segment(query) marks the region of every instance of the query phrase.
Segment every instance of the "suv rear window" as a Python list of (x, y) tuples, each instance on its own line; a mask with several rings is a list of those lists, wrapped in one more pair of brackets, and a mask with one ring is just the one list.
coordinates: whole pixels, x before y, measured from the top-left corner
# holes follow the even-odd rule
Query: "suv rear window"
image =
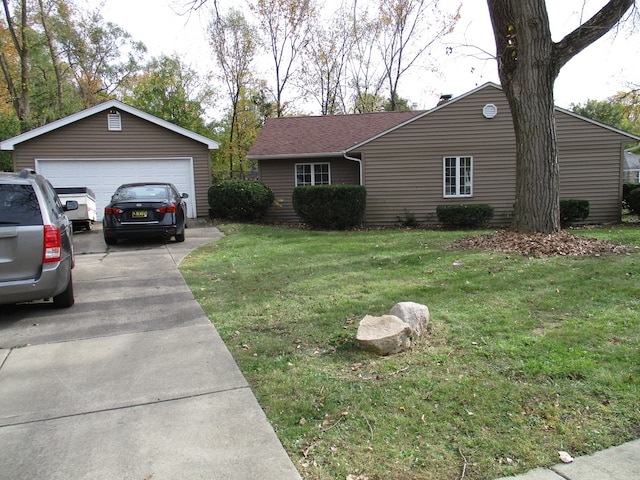
[(0, 225), (19, 225), (23, 226), (32, 225), (42, 225), (43, 222), (39, 204), (36, 194), (32, 186), (27, 184), (0, 184)]

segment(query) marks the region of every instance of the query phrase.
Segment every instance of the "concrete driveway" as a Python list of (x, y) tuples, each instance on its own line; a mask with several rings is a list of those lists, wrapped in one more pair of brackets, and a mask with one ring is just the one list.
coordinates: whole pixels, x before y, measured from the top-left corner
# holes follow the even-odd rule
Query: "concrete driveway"
[(254, 396), (221, 339), (190, 292), (176, 266), (192, 249), (220, 238), (220, 231), (202, 222), (191, 222), (185, 243), (129, 242), (106, 248), (100, 229), (75, 234), (76, 267), (73, 271), (76, 303), (71, 309), (56, 310), (46, 303), (0, 307), (0, 479), (7, 479), (228, 479), (256, 479), (293, 480), (301, 478), (278, 440)]

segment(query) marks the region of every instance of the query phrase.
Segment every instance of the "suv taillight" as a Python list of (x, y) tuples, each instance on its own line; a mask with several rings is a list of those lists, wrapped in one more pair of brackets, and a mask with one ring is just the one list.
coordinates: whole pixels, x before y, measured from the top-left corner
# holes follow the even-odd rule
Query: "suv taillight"
[(61, 235), (59, 229), (54, 226), (44, 226), (44, 240), (43, 261), (44, 263), (60, 261), (62, 248), (61, 241)]

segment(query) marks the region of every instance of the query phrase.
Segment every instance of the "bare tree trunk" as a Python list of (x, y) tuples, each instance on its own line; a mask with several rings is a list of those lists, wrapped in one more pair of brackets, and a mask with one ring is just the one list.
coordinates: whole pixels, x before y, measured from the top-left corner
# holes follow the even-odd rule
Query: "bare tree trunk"
[(296, 64), (296, 60), (305, 47), (308, 40), (311, 17), (313, 10), (309, 0), (256, 0), (249, 6), (257, 16), (260, 24), (266, 36), (268, 47), (272, 56), (275, 75), (275, 83), (274, 96), (276, 103), (276, 111), (277, 117), (283, 117), (286, 108), (283, 92), (294, 76), (298, 74)]
[(57, 107), (58, 111), (57, 116), (60, 117), (64, 115), (63, 90), (63, 81), (60, 66), (59, 58), (54, 43), (54, 39), (52, 33), (49, 29), (48, 24), (48, 19), (50, 12), (45, 12), (44, 5), (42, 0), (38, 0), (39, 12), (42, 27), (44, 32), (56, 79)]
[(4, 54), (4, 52), (0, 51), (0, 65), (7, 85), (7, 89), (11, 99), (12, 106), (17, 116), (20, 110), (19, 95), (18, 91), (14, 82), (8, 62)]
[(3, 0), (3, 5), (5, 17), (12, 41), (19, 58), (20, 64), (20, 77), (18, 81), (14, 81), (11, 76), (5, 57), (2, 61), (2, 69), (7, 81), (12, 97), (12, 103), (17, 117), (20, 123), (22, 133), (30, 129), (30, 125), (29, 119), (30, 113), (29, 104), (30, 100), (29, 81), (29, 50), (27, 42), (27, 23), (28, 19), (27, 10), (27, 0), (22, 0), (21, 5), (21, 24), (17, 33), (16, 26), (11, 14), (7, 0)]
[(20, 28), (21, 42), (21, 48), (19, 49), (21, 72), (21, 102), (20, 100), (21, 108), (19, 115), (22, 130), (26, 131), (30, 129), (30, 92), (29, 69), (29, 49), (27, 41), (27, 23), (28, 19), (27, 10), (27, 1), (23, 0), (21, 10), (21, 23)]
[(235, 149), (234, 147), (235, 135), (234, 135), (236, 127), (237, 119), (237, 112), (238, 104), (236, 99), (232, 106), (232, 116), (229, 135), (229, 149), (228, 153), (229, 163), (229, 179), (233, 178), (234, 154)]

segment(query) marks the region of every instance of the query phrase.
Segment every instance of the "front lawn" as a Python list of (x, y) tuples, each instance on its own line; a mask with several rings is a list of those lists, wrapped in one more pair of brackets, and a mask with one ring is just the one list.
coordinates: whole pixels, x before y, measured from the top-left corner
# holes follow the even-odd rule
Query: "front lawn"
[[(535, 258), (514, 254), (450, 249), (454, 242), (469, 233), (398, 229), (374, 231), (324, 232), (266, 226), (229, 224), (220, 226), (226, 237), (193, 253), (180, 265), (184, 277), (233, 355), (295, 465), (305, 479), (344, 479), (350, 475), (382, 480), (431, 479), (494, 479), (558, 463), (559, 449), (577, 457), (640, 437), (640, 254)], [(361, 350), (355, 340), (358, 323), (365, 315), (384, 315), (400, 300), (426, 304), (432, 313), (428, 333), (403, 354), (382, 358)], [(613, 227), (572, 232), (635, 246), (640, 245), (640, 227)]]

